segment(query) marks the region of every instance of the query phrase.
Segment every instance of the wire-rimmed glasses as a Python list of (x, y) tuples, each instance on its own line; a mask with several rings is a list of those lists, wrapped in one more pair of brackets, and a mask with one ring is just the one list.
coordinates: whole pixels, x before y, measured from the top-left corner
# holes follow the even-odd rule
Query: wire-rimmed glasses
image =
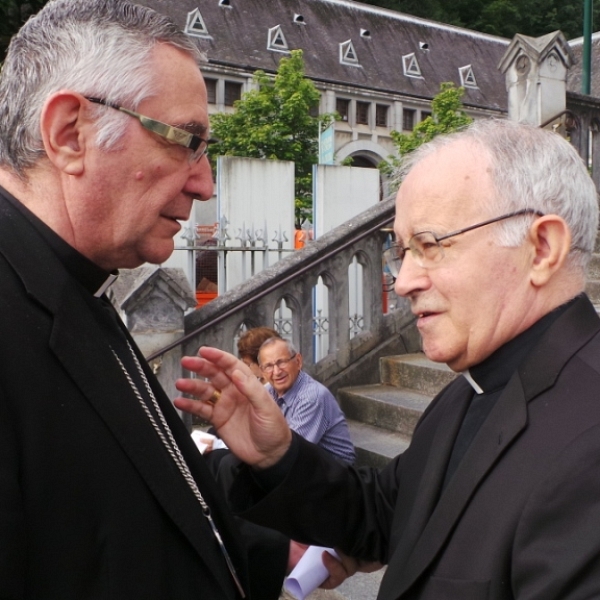
[(280, 359), (273, 363), (267, 363), (263, 365), (259, 365), (260, 370), (267, 374), (271, 374), (276, 366), (280, 370), (287, 366), (296, 356), (298, 354), (294, 353), (293, 355), (288, 358), (284, 359)]
[(543, 213), (537, 210), (526, 208), (513, 212), (440, 236), (430, 231), (419, 232), (410, 239), (407, 247), (403, 247), (399, 244), (393, 244), (383, 252), (384, 262), (393, 278), (397, 278), (407, 251), (410, 251), (416, 263), (423, 268), (428, 268), (441, 260), (444, 256), (443, 246), (440, 242), (447, 239), (484, 226), (503, 220), (527, 214), (533, 214), (543, 217)]

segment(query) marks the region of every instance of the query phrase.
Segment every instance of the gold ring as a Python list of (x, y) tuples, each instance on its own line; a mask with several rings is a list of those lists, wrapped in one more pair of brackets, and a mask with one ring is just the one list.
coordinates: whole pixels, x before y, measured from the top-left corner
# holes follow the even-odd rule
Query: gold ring
[(206, 401), (207, 402), (213, 405), (217, 403), (221, 396), (221, 392), (217, 390), (216, 389), (213, 393)]

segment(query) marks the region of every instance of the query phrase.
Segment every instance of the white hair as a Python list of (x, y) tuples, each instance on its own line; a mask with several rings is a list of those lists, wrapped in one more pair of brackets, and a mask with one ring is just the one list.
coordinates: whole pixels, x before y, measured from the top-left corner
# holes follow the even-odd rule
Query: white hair
[[(507, 120), (490, 119), (476, 121), (460, 131), (437, 137), (408, 155), (397, 172), (397, 178), (401, 181), (413, 167), (441, 148), (459, 141), (465, 141), (480, 147), (489, 157), (490, 174), (496, 195), (488, 200), (487, 209), (491, 217), (527, 208), (546, 214), (555, 214), (563, 218), (570, 229), (572, 239), (569, 266), (585, 271), (593, 250), (598, 231), (598, 197), (596, 189), (584, 163), (573, 146), (558, 134), (551, 131)], [(517, 246), (523, 243), (533, 216), (526, 215), (499, 223), (495, 229), (497, 242), (504, 246)]]

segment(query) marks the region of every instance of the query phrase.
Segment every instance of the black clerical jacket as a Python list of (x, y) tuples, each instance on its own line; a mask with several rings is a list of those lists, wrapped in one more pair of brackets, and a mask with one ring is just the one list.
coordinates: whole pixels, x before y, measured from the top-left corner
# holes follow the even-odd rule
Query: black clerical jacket
[(442, 483), (453, 444), (473, 391), (465, 378), (459, 377), (435, 398), (419, 422), (409, 449), (381, 471), (345, 468), (317, 448), (298, 439), (299, 455), (284, 481), (265, 496), (248, 472), (242, 472), (231, 495), (238, 509), (257, 522), (267, 521), (296, 539), (325, 546), (339, 547), (350, 554), (388, 564), (377, 599), (382, 600), (580, 600), (600, 597), (600, 320), (587, 297), (581, 296), (559, 316), (517, 369), (473, 440), (444, 491)]
[[(104, 332), (81, 294), (85, 293), (22, 214), (0, 196), (0, 598), (47, 600), (181, 600), (185, 599), (232, 600), (239, 598), (218, 546), (198, 502), (158, 438), (106, 342)], [(222, 496), (179, 417), (140, 355), (140, 359), (178, 444), (208, 505), (244, 587), (248, 589), (248, 552)], [(288, 550), (262, 565), (265, 589), (281, 583)]]

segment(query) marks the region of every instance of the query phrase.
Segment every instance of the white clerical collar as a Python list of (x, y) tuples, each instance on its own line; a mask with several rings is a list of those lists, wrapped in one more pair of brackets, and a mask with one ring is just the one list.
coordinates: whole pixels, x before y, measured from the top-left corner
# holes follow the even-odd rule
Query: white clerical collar
[(93, 295), (98, 298), (101, 297), (117, 278), (118, 276), (118, 272), (113, 272), (115, 273), (111, 273), (100, 287)]
[(467, 369), (466, 371), (462, 372), (462, 374), (473, 388), (477, 394), (481, 394), (485, 392), (473, 378), (471, 375), (469, 370)]

